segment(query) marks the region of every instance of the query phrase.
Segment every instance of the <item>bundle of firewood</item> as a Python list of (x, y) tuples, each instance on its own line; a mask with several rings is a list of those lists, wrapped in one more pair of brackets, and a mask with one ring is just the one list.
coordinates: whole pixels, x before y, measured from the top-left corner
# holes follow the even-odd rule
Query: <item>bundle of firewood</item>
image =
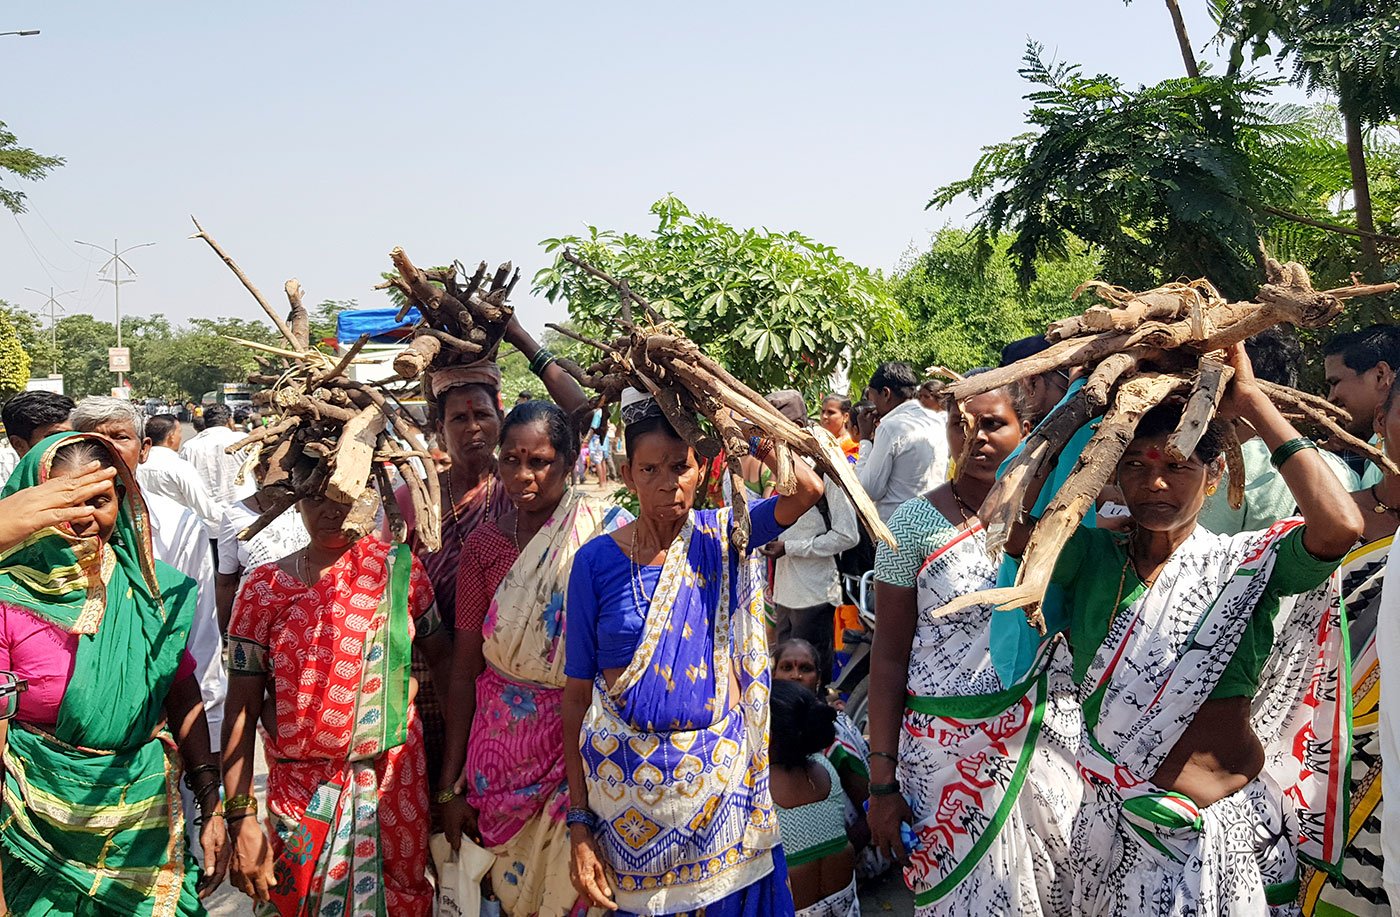
[(245, 345), (280, 362), (276, 365), (262, 359), (264, 371), (250, 376), (248, 381), (268, 388), (255, 394), (255, 402), (277, 416), (273, 422), (227, 448), (229, 454), (246, 454), (244, 469), (257, 473), (264, 512), (238, 536), (250, 539), (302, 498), (323, 497), (350, 507), (343, 528), (356, 537), (370, 530), (382, 503), (398, 539), (406, 533), (385, 465), (392, 465), (406, 484), (413, 504), (417, 536), (428, 550), (436, 550), (440, 542), (441, 503), (436, 466), (424, 448), (427, 440), (398, 400), (401, 394), (385, 384), (355, 381), (345, 375), (365, 343), (364, 337), (338, 360), (318, 349), (309, 339), (309, 322), (298, 281), (290, 279), (284, 287), (291, 307), (286, 321), (275, 311), (240, 268), (196, 221), (197, 237), (207, 242), (262, 306), (284, 337), (286, 348), (245, 341)]
[[(1080, 315), (1052, 324), (1046, 335), (1053, 345), (1038, 354), (947, 386), (949, 396), (959, 401), (1053, 370), (1081, 369), (1087, 376), (1087, 384), (1053, 411), (1030, 437), (988, 496), (980, 514), (987, 532), (989, 553), (998, 554), (1021, 513), (1029, 486), (1083, 424), (1102, 416), (1099, 427), (1031, 533), (1014, 586), (968, 594), (937, 611), (946, 615), (974, 605), (993, 603), (1003, 610), (1025, 608), (1028, 620), (1043, 633), (1045, 621), (1039, 610), (1060, 552), (1109, 482), (1143, 415), (1168, 398), (1185, 398), (1181, 422), (1167, 442), (1167, 452), (1178, 461), (1192, 454), (1213, 418), (1233, 371), (1225, 362), (1223, 350), (1277, 324), (1316, 328), (1339, 316), (1345, 299), (1392, 292), (1397, 284), (1353, 286), (1316, 292), (1301, 264), (1267, 261), (1267, 277), (1254, 302), (1228, 303), (1208, 281), (1172, 284), (1139, 294), (1101, 284), (1087, 285), (1105, 301)], [(1380, 451), (1342, 429), (1350, 416), (1321, 398), (1261, 380), (1260, 387), (1287, 417), (1336, 440), (1393, 473), (1400, 473)], [(1245, 482), (1241, 447), (1231, 428), (1225, 448), (1231, 506), (1241, 507)]]
[[(602, 358), (586, 369), (563, 358), (557, 362), (584, 386), (600, 393), (595, 405), (605, 409), (629, 387), (651, 394), (675, 430), (705, 459), (713, 459), (723, 451), (734, 502), (736, 545), (742, 550), (747, 546), (750, 528), (740, 457), (749, 453), (751, 436), (771, 438), (778, 458), (774, 486), (779, 493), (791, 494), (796, 486), (793, 461), (803, 455), (847, 494), (871, 536), (893, 546), (895, 542), (855, 475), (848, 460), (829, 433), (820, 427), (799, 427), (705, 353), (674, 326), (662, 320), (647, 300), (632, 291), (626, 283), (601, 271), (566, 250), (564, 259), (615, 288), (620, 294), (620, 315), (613, 320), (620, 333), (610, 342), (601, 342), (553, 324), (551, 329), (600, 350)], [(634, 321), (633, 306), (641, 308), (646, 320)]]
[(393, 367), (400, 377), (412, 380), (436, 368), (494, 358), (514, 310), (507, 301), (519, 278), (519, 272), (507, 261), (487, 280), (487, 262), (481, 262), (475, 272), (463, 283), (458, 280), (465, 272), (459, 263), (446, 268), (423, 269), (415, 266), (402, 249), (396, 247), (390, 254), (395, 270), (377, 289), (395, 288), (402, 294), (404, 303), (397, 316), (401, 322), (416, 305), (422, 317), (408, 346), (394, 358)]

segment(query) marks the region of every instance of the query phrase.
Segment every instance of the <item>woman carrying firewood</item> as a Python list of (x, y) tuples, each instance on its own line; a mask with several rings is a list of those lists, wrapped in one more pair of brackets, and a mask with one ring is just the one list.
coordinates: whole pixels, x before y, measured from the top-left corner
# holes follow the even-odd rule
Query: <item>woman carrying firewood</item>
[[(408, 544), (427, 571), (439, 608), (455, 615), (459, 562), (466, 539), (479, 525), (508, 513), (512, 506), (498, 475), (495, 456), (504, 417), (500, 402), (501, 372), (494, 360), (482, 360), (431, 369), (423, 376), (434, 406), (432, 419), (438, 442), (451, 459), (441, 492), (441, 547), (435, 551), (427, 550), (416, 533), (416, 513), (407, 487), (396, 491), (396, 501), (410, 533)], [(557, 365), (553, 354), (539, 346), (512, 315), (502, 338), (523, 353), (555, 402), (571, 415), (586, 405), (587, 398), (575, 379)], [(441, 708), (429, 669), (420, 657), (415, 657), (415, 674), (423, 685), (417, 702), (424, 729), (429, 771), (435, 778), (441, 768), (445, 727)]]
[[(587, 904), (628, 914), (667, 915), (704, 909), (709, 917), (794, 914), (768, 781), (769, 668), (759, 579), (750, 553), (733, 543), (739, 532), (733, 509), (692, 511), (702, 472), (694, 450), (676, 431), (655, 402), (632, 389), (624, 397), (626, 451), (623, 480), (637, 495), (641, 510), (637, 522), (592, 540), (577, 552), (568, 585), (563, 727), (570, 800), (571, 878)], [(755, 501), (749, 508), (751, 547), (767, 544), (818, 502), (824, 490), (821, 478), (801, 461), (793, 463), (792, 494)], [(777, 472), (780, 455), (769, 440), (755, 438), (752, 451)]]
[[(1393, 829), (1382, 821), (1382, 738), (1379, 720), (1382, 694), (1380, 655), (1389, 651), (1378, 639), (1378, 624), (1392, 613), (1382, 607), (1382, 594), (1395, 535), (1400, 523), (1400, 475), (1386, 473), (1380, 482), (1351, 495), (1366, 522), (1363, 536), (1343, 561), (1340, 569), (1342, 597), (1347, 619), (1351, 665), (1353, 745), (1350, 778), (1350, 797), (1345, 837), (1347, 846), (1340, 871), (1332, 874), (1317, 868), (1306, 869), (1302, 886), (1302, 901), (1304, 917), (1323, 914), (1339, 917), (1382, 917), (1392, 912), (1383, 882), (1385, 835)], [(1400, 460), (1400, 381), (1392, 386), (1378, 413), (1376, 429), (1391, 460)]]
[(579, 898), (563, 865), (571, 854), (564, 817), (568, 802), (559, 704), (564, 686), (564, 595), (575, 552), (587, 541), (632, 520), (630, 512), (567, 487), (579, 440), (567, 414), (555, 405), (531, 400), (514, 408), (503, 423), (498, 464), (500, 480), (513, 508), (502, 517), (482, 523), (467, 538), (460, 567), (453, 675), (446, 698), (447, 744), (437, 803), (441, 807), (443, 828), (455, 849), (463, 833), (480, 841), (497, 856), (491, 874), (492, 889), (508, 915), (565, 917)]
[[(1341, 850), (1341, 761), (1348, 744), (1344, 647), (1335, 570), (1362, 533), (1362, 516), (1310, 441), (1300, 436), (1256, 383), (1242, 345), (1229, 349), (1233, 380), (1221, 404), (1223, 414), (1243, 419), (1266, 441), (1303, 517), (1283, 521), (1266, 531), (1217, 537), (1196, 525), (1204, 497), (1220, 482), (1225, 430), (1213, 421), (1190, 456), (1173, 459), (1168, 442), (1182, 418), (1181, 407), (1169, 401), (1145, 412), (1117, 466), (1117, 481), (1135, 523), (1127, 534), (1077, 527), (1059, 555), (1051, 580), (1066, 591), (1069, 639), (1085, 722), (1077, 764), (1088, 785), (1073, 831), (1076, 915), (1157, 915), (1292, 912), (1298, 892), (1299, 856), (1334, 863)], [(1007, 538), (1007, 553), (1021, 556), (1031, 528), (1020, 520)], [(1293, 608), (1280, 618), (1280, 602), (1289, 596)], [(1117, 427), (1105, 421), (1100, 437)]]
[[(227, 635), (229, 689), (225, 720), (225, 804), (234, 850), (231, 872), (234, 885), (264, 905), (263, 911), (284, 915), (373, 913), (424, 917), (432, 911), (433, 891), (427, 879), (428, 785), (421, 726), (412, 703), (418, 686), (410, 671), (410, 655), (415, 644), (445, 680), (451, 647), (440, 621), (427, 574), (405, 545), (388, 543), (355, 528), (350, 506), (313, 492), (300, 498), (298, 507), (310, 537), (309, 547), (249, 572), (235, 602)], [(269, 839), (252, 795), (254, 730), (267, 693), (274, 711), (265, 736), (269, 766), (267, 793)], [(300, 490), (317, 469), (317, 460), (305, 455), (293, 469), (293, 485)]]
[[(941, 618), (932, 614), (954, 597), (995, 586), (998, 562), (987, 554), (986, 537), (978, 513), (1004, 459), (1016, 448), (1029, 426), (1018, 415), (1009, 390), (1001, 387), (950, 407), (947, 427), (951, 454), (958, 457), (956, 479), (900, 506), (889, 520), (899, 550), (879, 544), (876, 555), (876, 603), (880, 614), (871, 661), (870, 734), (872, 749), (869, 818), (874, 846), (902, 862), (920, 917), (1002, 912), (1029, 915), (1067, 914), (1072, 869), (1068, 862), (1068, 835), (1082, 791), (1071, 753), (1080, 729), (1068, 679), (1068, 664), (1050, 672), (1044, 658), (1021, 684), (1004, 685), (993, 667), (987, 635), (992, 605), (977, 605)], [(915, 849), (905, 850), (900, 823), (913, 827)]]

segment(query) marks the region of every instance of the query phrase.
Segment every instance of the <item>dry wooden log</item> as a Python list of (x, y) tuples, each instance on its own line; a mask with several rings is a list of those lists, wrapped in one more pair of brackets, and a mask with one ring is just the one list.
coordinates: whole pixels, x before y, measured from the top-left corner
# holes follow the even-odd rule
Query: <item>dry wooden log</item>
[[(407, 525), (399, 508), (397, 500), (392, 498), (381, 500), (388, 523), (388, 529), (391, 537), (395, 543), (406, 543), (408, 536)], [(394, 488), (386, 470), (382, 464), (377, 460), (374, 466), (375, 483), (381, 494), (394, 494)]]
[(1227, 384), (1233, 376), (1234, 370), (1213, 355), (1201, 358), (1198, 372), (1178, 426), (1168, 439), (1166, 445), (1167, 454), (1177, 461), (1184, 461), (1192, 454), (1207, 430), (1209, 423), (1214, 416)]
[(1339, 425), (1325, 413), (1308, 403), (1299, 401), (1297, 406), (1311, 421), (1324, 430), (1328, 437), (1335, 437), (1350, 450), (1366, 458), (1387, 474), (1395, 475), (1400, 473), (1400, 468), (1384, 451), (1352, 434)]
[(378, 438), (385, 428), (386, 416), (376, 405), (362, 410), (345, 424), (334, 452), (334, 469), (327, 484), (326, 497), (341, 503), (355, 503), (371, 481), (374, 455)]
[(262, 427), (253, 431), (246, 437), (226, 447), (225, 453), (231, 455), (238, 453), (246, 448), (259, 445), (268, 440), (275, 440), (293, 431), (302, 422), (298, 416), (286, 417), (274, 424)]
[(1331, 417), (1342, 424), (1349, 424), (1352, 418), (1349, 412), (1321, 397), (1266, 380), (1260, 379), (1256, 382), (1269, 398), (1282, 407), (1293, 407), (1299, 414), (1303, 413), (1301, 407), (1304, 404)]
[(416, 379), (429, 367), (441, 352), (442, 343), (435, 335), (421, 334), (413, 339), (407, 347), (396, 355), (393, 360), (393, 368), (400, 377), (407, 379)]
[(190, 216), (198, 232), (190, 237), (204, 240), (234, 274), (262, 307), (287, 342), (299, 352), (304, 351), (294, 331), (282, 317), (271, 306), (261, 293), (237, 264), (223, 249), (215, 239), (207, 233), (195, 218)]
[(1026, 607), (1028, 619), (1043, 635), (1045, 624), (1039, 609), (1060, 552), (1110, 479), (1142, 416), (1166, 397), (1185, 388), (1187, 383), (1176, 375), (1153, 374), (1134, 376), (1122, 382), (1112, 405), (1069, 476), (1051, 501), (1043, 517), (1035, 526), (1023, 555), (1016, 586), (980, 591), (960, 597), (933, 613), (942, 616), (976, 605), (995, 603), (1000, 611)]
[(1120, 378), (1136, 370), (1142, 360), (1154, 352), (1145, 348), (1134, 351), (1112, 355), (1101, 362), (1077, 395), (1067, 400), (1053, 410), (1029, 437), (1022, 449), (990, 491), (979, 511), (987, 536), (987, 551), (992, 557), (1000, 554), (1012, 527), (1022, 514), (1026, 491), (1031, 481), (1040, 477), (1051, 458), (1058, 455), (1081, 428), (1106, 410), (1110, 391)]
[(1099, 305), (1090, 307), (1083, 314), (1052, 323), (1045, 334), (1051, 343), (1082, 335), (1107, 332), (1122, 332), (1134, 330), (1147, 321), (1175, 321), (1187, 312), (1189, 298), (1198, 298), (1203, 294), (1188, 285), (1175, 284), (1138, 294), (1091, 280), (1077, 288), (1073, 295), (1076, 299), (1084, 292), (1091, 291), (1110, 301), (1111, 307)]
[(302, 350), (308, 350), (310, 346), (310, 322), (309, 313), (303, 304), (303, 290), (298, 280), (294, 278), (288, 280), (284, 286), (284, 291), (289, 301), (290, 309), (288, 317), (288, 325), (294, 337)]
[(374, 488), (367, 485), (373, 481), (372, 476), (352, 504), (341, 525), (341, 529), (348, 537), (357, 539), (373, 531), (376, 524), (381, 503), (380, 497)]
[(1228, 428), (1224, 445), (1225, 472), (1227, 476), (1227, 500), (1230, 508), (1237, 511), (1242, 508), (1245, 495), (1246, 475), (1242, 447), (1233, 426)]

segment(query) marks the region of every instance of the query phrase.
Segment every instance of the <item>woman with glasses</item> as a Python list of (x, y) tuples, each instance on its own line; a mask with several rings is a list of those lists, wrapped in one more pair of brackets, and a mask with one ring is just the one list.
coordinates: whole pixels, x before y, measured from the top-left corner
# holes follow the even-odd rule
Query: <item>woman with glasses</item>
[[(4, 820), (0, 824), (0, 913), (59, 915), (202, 915), (196, 887), (198, 871), (185, 845), (179, 778), (183, 770), (201, 810), (201, 839), (208, 871), (206, 891), (218, 883), (226, 861), (226, 834), (219, 805), (218, 766), (211, 754), (200, 692), (186, 644), (195, 605), (195, 582), (154, 559), (147, 511), (131, 472), (118, 460), (109, 441), (95, 434), (64, 433), (49, 437), (24, 456), (5, 489), (6, 500), (47, 486), (52, 496), (54, 480), (87, 481), (68, 494), (90, 494), (70, 521), (46, 524), (0, 560), (0, 667), (23, 678), (28, 686), (0, 731), (4, 743)], [(114, 475), (95, 475), (94, 464)]]

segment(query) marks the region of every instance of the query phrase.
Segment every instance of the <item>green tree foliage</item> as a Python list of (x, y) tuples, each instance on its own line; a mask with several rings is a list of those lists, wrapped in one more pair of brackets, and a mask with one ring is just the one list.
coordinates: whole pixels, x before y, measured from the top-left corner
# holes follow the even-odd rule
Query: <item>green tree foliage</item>
[(742, 379), (757, 386), (819, 388), (845, 355), (853, 355), (855, 375), (868, 374), (900, 327), (903, 320), (880, 274), (841, 258), (834, 249), (799, 233), (737, 228), (704, 214), (694, 212), (670, 195), (651, 206), (658, 223), (653, 234), (641, 235), (588, 227), (588, 235), (545, 239), (542, 245), (556, 256), (555, 264), (536, 273), (533, 287), (553, 301), (566, 299), (571, 319), (589, 334), (606, 334), (605, 323), (618, 314), (618, 297), (609, 287), (563, 261), (562, 250), (567, 246), (599, 268), (625, 281), (655, 305), (658, 311)]
[(30, 357), (23, 347), (14, 324), (7, 316), (0, 315), (0, 397), (6, 397), (25, 388), (30, 376)]
[[(51, 170), (64, 164), (64, 158), (43, 155), (31, 149), (20, 146), (16, 135), (7, 128), (4, 122), (0, 122), (0, 172), (6, 172), (23, 179), (34, 181), (43, 179)], [(25, 193), (11, 188), (0, 187), (0, 205), (16, 214), (25, 212)]]
[[(277, 332), (266, 322), (232, 318), (196, 318), (177, 328), (162, 314), (147, 316), (125, 316), (123, 320), (123, 344), (131, 349), (132, 372), (127, 375), (134, 398), (197, 399), (223, 382), (240, 381), (258, 368), (251, 351), (230, 337), (272, 344), (278, 343)], [(115, 344), (115, 326), (86, 314), (66, 316), (57, 323), (57, 369), (64, 376), (65, 390), (73, 398), (109, 393), (117, 378), (107, 368), (107, 349)], [(35, 314), (14, 308), (0, 299), (0, 325), (9, 324), (30, 361), (29, 371), (38, 376), (49, 375), (54, 363), (50, 332)]]
[(335, 340), (337, 332), (337, 319), (340, 312), (359, 308), (356, 299), (347, 300), (324, 300), (310, 310), (310, 340), (313, 345), (318, 345), (327, 339)]
[(891, 282), (894, 296), (914, 327), (902, 337), (894, 354), (920, 369), (937, 364), (960, 372), (997, 363), (1001, 347), (1011, 341), (1043, 332), (1050, 322), (1082, 310), (1073, 297), (1076, 286), (1096, 276), (1100, 267), (1097, 253), (1081, 243), (1072, 241), (1065, 259), (1040, 263), (1028, 288), (1021, 289), (1009, 250), (1013, 241), (1006, 235), (994, 241), (991, 255), (984, 260), (978, 251), (976, 235), (963, 229), (945, 228), (934, 235), (927, 251), (908, 255)]
[(99, 320), (86, 312), (63, 317), (57, 324), (59, 373), (64, 376), (65, 393), (76, 399), (91, 394), (108, 394), (115, 383), (115, 375), (108, 371), (108, 348), (115, 345), (115, 327), (113, 323)]
[(44, 376), (52, 372), (52, 351), (49, 332), (36, 314), (16, 307), (0, 298), (0, 317), (14, 328), (18, 340), (30, 359), (30, 371), (32, 376)]
[(1077, 239), (1101, 250), (1105, 275), (1122, 285), (1143, 289), (1177, 277), (1208, 277), (1229, 295), (1253, 295), (1259, 279), (1257, 239), (1266, 222), (1256, 210), (1266, 202), (1288, 207), (1298, 203), (1289, 156), (1269, 155), (1299, 138), (1299, 126), (1272, 120), (1281, 111), (1261, 104), (1269, 82), (1231, 76), (1173, 79), (1131, 91), (1111, 75), (1084, 76), (1079, 65), (1045, 63), (1041, 46), (1030, 43), (1020, 73), (1039, 88), (1029, 94), (1031, 132), (986, 148), (969, 177), (936, 190), (929, 206), (944, 207), (965, 193), (982, 202), (974, 232), (980, 257), (985, 263), (994, 253), (993, 241), (1004, 231), (1016, 234), (1008, 249), (1022, 287), (1032, 282), (1042, 261), (1067, 257)]
[[(1241, 55), (1248, 44), (1257, 58), (1270, 54), (1276, 45), (1279, 59), (1292, 59), (1294, 82), (1311, 93), (1320, 90), (1336, 96), (1345, 129), (1357, 228), (1373, 233), (1377, 226), (1394, 226), (1395, 211), (1377, 212), (1373, 206), (1365, 136), (1366, 129), (1400, 118), (1400, 5), (1393, 0), (1215, 0), (1224, 33), (1234, 39), (1234, 55)], [(1379, 268), (1378, 244), (1368, 237), (1362, 241), (1366, 268)]]

